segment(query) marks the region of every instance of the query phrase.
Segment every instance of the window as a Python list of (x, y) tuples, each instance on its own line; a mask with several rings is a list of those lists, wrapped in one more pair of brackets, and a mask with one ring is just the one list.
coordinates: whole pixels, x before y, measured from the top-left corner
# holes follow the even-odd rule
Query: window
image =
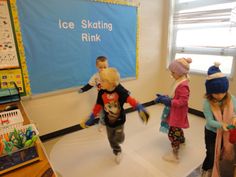
[(171, 26), (170, 47), (170, 59), (174, 59), (182, 57), (192, 57), (193, 62), (189, 71), (199, 73), (206, 73), (207, 69), (216, 61), (221, 63), (220, 69), (227, 75), (230, 76), (233, 71), (233, 65), (236, 58), (236, 1), (234, 0), (172, 0), (173, 13), (170, 17)]

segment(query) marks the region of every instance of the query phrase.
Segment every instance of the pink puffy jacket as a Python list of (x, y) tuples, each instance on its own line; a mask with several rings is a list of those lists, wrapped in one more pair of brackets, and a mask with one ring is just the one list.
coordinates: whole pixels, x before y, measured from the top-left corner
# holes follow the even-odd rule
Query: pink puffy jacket
[(175, 90), (174, 97), (172, 98), (170, 112), (169, 116), (167, 119), (169, 126), (172, 126), (180, 128), (189, 128), (188, 115), (188, 103), (190, 92), (189, 87), (187, 79), (186, 81), (184, 81), (177, 86)]

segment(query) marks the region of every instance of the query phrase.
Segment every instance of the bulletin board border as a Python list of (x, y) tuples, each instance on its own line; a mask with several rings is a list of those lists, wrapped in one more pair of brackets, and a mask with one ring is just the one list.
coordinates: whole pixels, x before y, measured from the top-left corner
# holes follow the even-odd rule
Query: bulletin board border
[(16, 0), (6, 0), (8, 3), (8, 7), (10, 12), (10, 16), (12, 25), (13, 35), (15, 39), (17, 54), (19, 58), (20, 65), (22, 77), (23, 82), (24, 92), (20, 94), (22, 95), (20, 96), (26, 96), (31, 94), (30, 82), (28, 74), (26, 59), (25, 55), (23, 42), (20, 27), (20, 23), (18, 17), (18, 13), (16, 4)]
[[(26, 59), (22, 37), (20, 25), (20, 22), (18, 18), (18, 12), (16, 2), (16, 0), (5, 0), (10, 3), (9, 7), (13, 25), (13, 31), (16, 42), (17, 48), (17, 54), (19, 55), (20, 63), (22, 74), (22, 78), (24, 86), (24, 91), (25, 91), (23, 96), (28, 96), (32, 97), (31, 89), (30, 85), (30, 81), (28, 72)], [(139, 68), (139, 61), (138, 63), (139, 57), (139, 31), (140, 33), (139, 25), (140, 27), (139, 9), (140, 3), (136, 1), (118, 0), (119, 1), (105, 0), (84, 0), (87, 1), (105, 3), (117, 4), (118, 5), (132, 6), (137, 8), (137, 22), (136, 41), (136, 78), (138, 78)], [(60, 94), (61, 93), (65, 90), (65, 92), (69, 92), (67, 91), (70, 90), (74, 91), (75, 89), (73, 88), (71, 89), (64, 89), (60, 90)], [(51, 93), (46, 93), (47, 97)], [(43, 96), (44, 94), (45, 93), (37, 95)]]

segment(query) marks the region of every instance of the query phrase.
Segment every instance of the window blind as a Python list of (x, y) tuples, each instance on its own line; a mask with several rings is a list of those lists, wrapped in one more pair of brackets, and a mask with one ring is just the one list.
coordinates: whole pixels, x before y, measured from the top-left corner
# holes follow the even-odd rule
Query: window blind
[[(223, 62), (222, 67), (225, 67), (225, 73), (231, 76), (233, 62), (236, 57), (236, 0), (173, 0), (171, 6), (172, 10), (170, 16), (170, 33), (169, 39), (170, 49), (169, 54), (171, 60), (175, 59), (179, 57), (191, 57), (193, 60), (191, 71), (196, 71), (201, 73), (205, 73), (208, 66), (208, 65), (212, 63), (212, 60), (221, 60), (218, 62)], [(204, 62), (207, 66), (202, 66), (201, 61), (206, 60), (206, 59), (210, 61)]]

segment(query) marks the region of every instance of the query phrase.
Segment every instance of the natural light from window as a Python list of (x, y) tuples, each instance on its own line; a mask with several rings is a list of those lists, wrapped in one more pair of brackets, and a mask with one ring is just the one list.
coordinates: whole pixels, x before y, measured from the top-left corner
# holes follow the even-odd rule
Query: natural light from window
[(188, 58), (188, 57), (192, 58), (193, 61), (190, 66), (191, 71), (194, 72), (198, 73), (201, 72), (206, 73), (209, 67), (210, 66), (214, 64), (214, 62), (218, 62), (221, 63), (220, 68), (222, 72), (229, 76), (232, 69), (233, 59), (233, 57), (229, 56), (225, 56), (209, 55), (191, 54), (185, 54), (177, 53), (175, 57), (176, 58), (181, 58), (183, 57)]
[[(231, 3), (227, 3), (208, 6), (203, 6), (205, 7), (179, 11), (180, 15), (182, 15), (176, 26), (176, 31), (175, 48), (176, 46), (175, 58), (186, 57), (190, 57), (193, 61), (191, 65), (191, 71), (198, 73), (206, 73), (207, 69), (216, 62), (221, 62), (220, 69), (227, 75), (231, 75), (234, 57), (236, 56), (236, 2)], [(215, 11), (211, 15), (212, 11), (210, 10), (220, 10), (219, 15), (220, 16), (214, 15)], [(177, 2), (182, 3), (189, 2), (195, 0), (180, 0)], [(229, 11), (225, 13), (224, 9), (231, 9), (231, 16)], [(222, 8), (226, 15), (227, 16), (222, 15), (221, 12)], [(195, 15), (199, 13), (205, 14), (203, 16), (199, 15)], [(182, 22), (181, 18), (184, 19)]]
[(186, 45), (190, 47), (192, 46), (201, 47), (205, 47), (209, 46), (214, 47), (226, 47), (224, 48), (232, 47), (236, 45), (236, 28), (231, 28), (229, 27), (228, 29), (222, 28), (206, 28), (202, 29), (184, 30), (179, 30), (177, 33), (176, 45), (177, 47), (182, 46), (186, 46)]

